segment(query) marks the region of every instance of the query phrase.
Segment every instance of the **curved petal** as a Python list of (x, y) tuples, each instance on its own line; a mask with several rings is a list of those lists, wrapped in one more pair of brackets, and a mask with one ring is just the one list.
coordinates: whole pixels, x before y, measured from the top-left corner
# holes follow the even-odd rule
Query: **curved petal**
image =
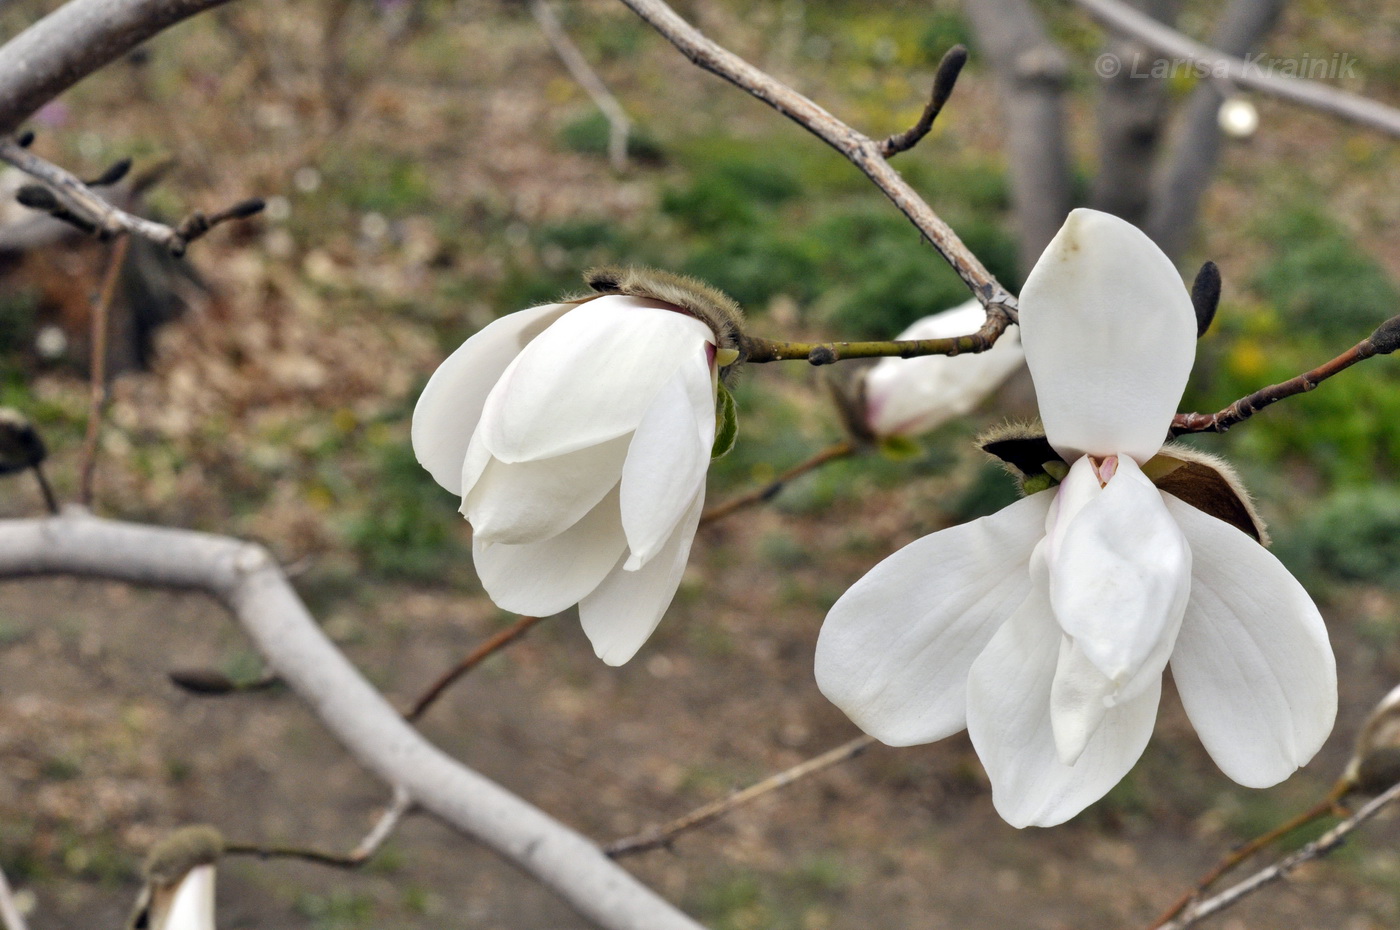
[(473, 538), (473, 561), (488, 597), (502, 609), (529, 616), (549, 616), (569, 607), (594, 590), (617, 563), (625, 548), (625, 539), (620, 524), (617, 493), (615, 489), (578, 522), (557, 536), (538, 542), (515, 545), (500, 543), (492, 544)]
[[(1007, 330), (990, 350), (978, 354), (883, 359), (867, 372), (865, 382), (866, 421), (875, 436), (914, 436), (933, 429), (952, 418), (967, 414), (1025, 362), (1017, 328)], [(895, 339), (930, 339), (965, 335), (981, 327), (986, 312), (976, 300), (918, 321)]]
[(442, 363), (430, 378), (415, 407), (412, 420), (411, 441), (417, 459), (440, 485), (456, 494), (461, 494), (460, 476), (469, 441), (475, 431), (488, 395), (506, 369), (530, 341), (575, 305), (571, 304), (549, 304), (512, 313), (491, 322), (471, 337)]
[(502, 462), (516, 462), (556, 456), (633, 432), (658, 393), (684, 362), (696, 355), (706, 356), (705, 346), (716, 338), (707, 325), (660, 302), (609, 294), (573, 308), (522, 351), (487, 399), (480, 425), (487, 448)]
[[(1116, 471), (1101, 492), (1054, 531), (1055, 549), (1047, 553), (1050, 573), (1050, 599), (1057, 622), (1102, 674), (1115, 684), (1121, 697), (1128, 697), (1131, 686), (1145, 677), (1157, 678), (1164, 669), (1182, 621), (1190, 591), (1192, 554), (1183, 533), (1165, 506), (1163, 497), (1131, 459), (1120, 455)], [(1088, 460), (1082, 459), (1072, 467), (1072, 473)]]
[(1043, 551), (1031, 555), (1032, 590), (971, 666), (968, 680), (967, 713), (969, 736), (992, 782), (994, 805), (1001, 816), (1014, 827), (1055, 825), (1066, 821), (1103, 796), (1133, 767), (1150, 738), (1160, 696), (1160, 676), (1138, 696), (1107, 709), (1072, 766), (1061, 761), (1051, 718), (1052, 691), (1063, 637), (1051, 613)]
[(861, 729), (890, 745), (909, 745), (941, 739), (965, 727), (966, 676), (975, 658), (1030, 588), (1027, 560), (1043, 534), (1046, 514), (1054, 495), (1044, 491), (1017, 502), (992, 515), (921, 538), (888, 557), (852, 586), (829, 611), (818, 637), (815, 660), (816, 681), (823, 694), (845, 712)]
[(475, 536), (484, 543), (518, 544), (541, 541), (561, 533), (588, 513), (619, 481), (632, 437), (625, 436), (590, 447), (547, 459), (508, 464), (492, 458), (466, 493), (461, 510), (473, 527)]
[(1085, 453), (1103, 456), (1122, 452), (1142, 463), (1155, 454), (1164, 441), (1193, 364), (1197, 325), (1190, 298), (1173, 264), (1144, 233), (1123, 220), (1091, 209), (1075, 209), (1032, 269), (1020, 296), (1020, 322), (1027, 363), (1035, 383), (1041, 415), (1050, 443), (1068, 462)]
[(627, 571), (620, 564), (579, 605), (580, 621), (599, 658), (609, 665), (618, 666), (629, 660), (651, 635), (669, 606), (681, 581), (702, 510), (704, 496), (703, 487), (696, 495), (673, 533), (653, 559), (637, 571)]
[(656, 397), (630, 441), (622, 473), (621, 496), (621, 518), (631, 554), (625, 569), (636, 572), (658, 553), (686, 513), (699, 488), (703, 489), (715, 435), (714, 397), (707, 360), (701, 354), (686, 361)]
[(1212, 758), (1226, 775), (1247, 787), (1266, 787), (1282, 780), (1314, 756), (1332, 729), (1338, 704), (1335, 662), (1322, 617), (1302, 586), (1273, 555), (1235, 528), (1167, 495), (1167, 507), (1182, 528), (1194, 552), (1191, 598), (1170, 665), (1187, 714)]
[(215, 930), (215, 865), (203, 864), (193, 868), (180, 880), (171, 897), (166, 914), (156, 915), (152, 925), (160, 930)]

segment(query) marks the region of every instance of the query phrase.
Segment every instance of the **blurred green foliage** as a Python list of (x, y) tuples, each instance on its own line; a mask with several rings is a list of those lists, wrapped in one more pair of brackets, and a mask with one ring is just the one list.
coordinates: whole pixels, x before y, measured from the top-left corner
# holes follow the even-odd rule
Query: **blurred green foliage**
[(348, 521), (347, 538), (370, 570), (380, 574), (423, 582), (440, 582), (450, 577), (452, 567), (467, 564), (463, 520), (452, 505), (452, 498), (420, 467), (407, 441), (388, 443), (374, 451), (375, 473), (367, 484), (376, 491), (356, 501), (361, 506)]

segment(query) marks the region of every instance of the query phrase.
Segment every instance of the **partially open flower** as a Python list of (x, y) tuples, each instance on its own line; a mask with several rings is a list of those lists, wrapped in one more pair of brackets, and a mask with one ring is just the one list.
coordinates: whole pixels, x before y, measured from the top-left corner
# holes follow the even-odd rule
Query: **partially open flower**
[(152, 848), (145, 864), (146, 882), (130, 925), (158, 930), (215, 930), (215, 868), (223, 852), (223, 838), (217, 830), (208, 826), (191, 826), (175, 831)]
[(821, 690), (867, 732), (894, 746), (936, 741), (965, 727), (991, 779), (996, 810), (1014, 826), (1060, 824), (1102, 796), (1136, 763), (1150, 736), (1168, 663), (1187, 713), (1211, 756), (1228, 776), (1249, 787), (1274, 785), (1312, 757), (1332, 728), (1337, 704), (1335, 664), (1320, 614), (1302, 587), (1261, 544), (1262, 529), (1228, 473), (1211, 460), (1163, 444), (1194, 360), (1196, 313), (1173, 265), (1144, 234), (1119, 218), (1076, 209), (1038, 261), (1021, 294), (1021, 336), (1044, 423), (1044, 435), (999, 439), (1026, 479), (1027, 496), (996, 514), (916, 540), (875, 567), (832, 607), (818, 639), (815, 673)]
[[(932, 355), (905, 359), (891, 357), (883, 359), (865, 373), (863, 390), (865, 426), (875, 438), (912, 437), (929, 431), (954, 418), (968, 414), (1025, 362), (1017, 328), (1008, 328), (989, 351), (955, 356)], [(985, 310), (978, 301), (973, 300), (948, 310), (921, 319), (895, 337), (897, 341), (948, 338), (975, 332), (985, 321)]]
[(548, 616), (577, 603), (583, 627), (600, 658), (614, 666), (630, 659), (654, 630), (679, 585), (702, 509), (706, 475), (716, 435), (716, 401), (719, 371), (736, 360), (738, 308), (725, 297), (693, 281), (656, 272), (604, 269), (589, 276), (594, 295), (508, 314), (485, 327), (450, 356), (433, 375), (414, 410), (412, 440), (417, 457), (440, 485), (462, 496), (462, 511), (473, 527), (473, 561), (489, 596), (502, 608), (525, 615)]

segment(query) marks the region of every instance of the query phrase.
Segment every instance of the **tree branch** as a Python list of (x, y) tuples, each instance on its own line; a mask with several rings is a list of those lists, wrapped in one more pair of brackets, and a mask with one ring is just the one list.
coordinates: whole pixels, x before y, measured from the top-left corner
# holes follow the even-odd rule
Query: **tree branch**
[(0, 134), (9, 134), (42, 105), (89, 74), (167, 28), (191, 16), (225, 3), (229, 0), (71, 0), (0, 47)]
[(908, 130), (888, 137), (880, 143), (879, 150), (882, 157), (888, 159), (899, 153), (912, 149), (931, 131), (934, 122), (954, 90), (958, 78), (967, 61), (968, 55), (967, 49), (961, 45), (955, 45), (944, 54), (937, 69), (929, 101), (916, 124)]
[(1198, 63), (1211, 74), (1280, 99), (1315, 109), (1368, 127), (1393, 136), (1400, 136), (1400, 110), (1359, 95), (1333, 89), (1316, 82), (1281, 74), (1273, 74), (1259, 65), (1219, 52), (1164, 25), (1116, 0), (1074, 0), (1082, 7), (1108, 27), (1131, 36), (1162, 53)]
[(643, 852), (669, 845), (680, 834), (711, 823), (735, 809), (773, 791), (778, 790), (804, 777), (855, 757), (863, 752), (876, 742), (873, 737), (862, 735), (820, 755), (807, 760), (762, 780), (721, 800), (703, 806), (669, 823), (611, 843), (603, 849), (608, 856), (618, 858)]
[(1281, 879), (1304, 863), (1324, 856), (1339, 846), (1352, 831), (1400, 798), (1400, 784), (1396, 784), (1366, 804), (1353, 815), (1340, 823), (1317, 840), (1306, 845), (1290, 855), (1221, 893), (1187, 908), (1177, 920), (1161, 925), (1161, 930), (1184, 930), (1205, 918), (1229, 907), (1250, 894), (1271, 883)]
[(624, 109), (567, 35), (548, 0), (529, 0), (528, 6), (551, 47), (575, 80), (589, 96), (609, 123), (609, 159), (614, 170), (620, 172), (626, 169), (631, 122)]
[(0, 870), (0, 925), (6, 930), (28, 930), (27, 925), (14, 897), (13, 893), (3, 872)]
[(137, 235), (168, 249), (174, 255), (183, 255), (189, 244), (223, 222), (250, 217), (263, 209), (263, 201), (256, 199), (245, 200), (210, 216), (196, 211), (175, 227), (145, 219), (118, 208), (93, 190), (91, 186), (66, 170), (39, 157), (13, 139), (0, 139), (0, 159), (42, 181), (46, 186), (26, 195), (26, 189), (21, 190), (22, 203), (36, 209), (44, 209), (80, 228), (104, 238), (125, 234)]
[(72, 511), (59, 518), (36, 520), (0, 520), (0, 578), (72, 575), (204, 591), (228, 607), (272, 666), (338, 740), (370, 771), (406, 792), (412, 801), (460, 832), (477, 839), (545, 884), (584, 917), (609, 930), (697, 930), (698, 925), (613, 863), (589, 840), (427, 742), (398, 714), (324, 635), (266, 548), (236, 539), (196, 532), (109, 521)]
[(242, 854), (256, 856), (260, 858), (293, 858), (338, 868), (356, 869), (368, 862), (382, 847), (399, 823), (413, 808), (412, 799), (402, 787), (395, 786), (390, 803), (365, 836), (349, 853), (341, 854), (312, 849), (296, 847), (230, 843), (225, 845), (225, 853), (232, 855)]
[(965, 336), (934, 339), (812, 343), (779, 341), (739, 334), (741, 360), (751, 363), (764, 363), (789, 360), (804, 360), (815, 366), (825, 365), (848, 359), (892, 357), (907, 358), (931, 355), (953, 355), (982, 352), (990, 349), (1005, 329), (1008, 321), (990, 308), (986, 323), (975, 333)]
[(1222, 433), (1268, 406), (1284, 398), (1313, 390), (1322, 382), (1359, 362), (1376, 355), (1390, 354), (1400, 348), (1400, 315), (1379, 326), (1370, 336), (1333, 359), (1314, 369), (1288, 380), (1259, 390), (1238, 400), (1214, 414), (1188, 413), (1178, 414), (1174, 417), (1171, 429), (1172, 436), (1202, 432)]
[[(1016, 298), (999, 283), (952, 230), (891, 166), (882, 153), (881, 144), (858, 132), (809, 99), (710, 40), (676, 14), (663, 0), (621, 0), (698, 66), (734, 84), (801, 125), (843, 155), (870, 178), (932, 244), (988, 310), (988, 323), (984, 330), (998, 335), (1016, 315)], [(980, 351), (988, 346), (968, 346), (963, 351)]]
[(515, 623), (485, 640), (455, 666), (439, 677), (415, 702), (411, 709), (404, 715), (406, 720), (413, 722), (419, 720), (446, 689), (489, 657), (512, 643), (545, 618), (522, 615)]

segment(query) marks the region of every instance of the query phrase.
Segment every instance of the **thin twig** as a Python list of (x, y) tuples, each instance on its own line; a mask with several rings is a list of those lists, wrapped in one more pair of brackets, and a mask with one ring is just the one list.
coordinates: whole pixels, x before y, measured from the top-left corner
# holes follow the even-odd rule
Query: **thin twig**
[(390, 803), (363, 839), (348, 853), (343, 854), (299, 847), (230, 843), (225, 846), (225, 853), (231, 855), (252, 855), (261, 858), (293, 858), (339, 868), (356, 869), (368, 862), (382, 847), (404, 816), (412, 810), (413, 802), (407, 791), (400, 787), (396, 786)]
[(763, 795), (782, 788), (800, 779), (857, 756), (874, 744), (875, 738), (863, 735), (842, 745), (767, 778), (722, 800), (705, 805), (671, 822), (613, 842), (604, 847), (604, 853), (615, 859), (670, 845), (680, 834), (712, 822), (739, 807)]
[(112, 245), (98, 296), (92, 307), (90, 367), (90, 399), (87, 426), (79, 464), (79, 501), (86, 509), (92, 505), (94, 477), (101, 429), (109, 396), (107, 369), (108, 341), (110, 310), (130, 242), (129, 237), (123, 234)]
[(0, 923), (3, 923), (4, 930), (28, 930), (27, 925), (19, 908), (4, 873), (0, 869)]
[(515, 623), (485, 640), (455, 666), (439, 677), (414, 704), (404, 716), (407, 721), (414, 722), (420, 719), (423, 715), (450, 685), (495, 653), (521, 637), (532, 627), (542, 621), (543, 617), (522, 616)]
[(42, 492), (48, 512), (52, 515), (59, 515), (60, 509), (56, 496), (40, 464), (38, 463), (31, 467)]
[(1320, 366), (1286, 381), (1266, 387), (1237, 400), (1216, 413), (1209, 414), (1193, 413), (1177, 414), (1172, 423), (1171, 432), (1173, 436), (1191, 433), (1212, 432), (1222, 433), (1268, 406), (1284, 398), (1313, 390), (1322, 382), (1359, 362), (1376, 355), (1390, 354), (1400, 347), (1400, 317), (1395, 317), (1380, 326), (1366, 339)]
[(1160, 930), (1184, 930), (1205, 918), (1229, 907), (1255, 891), (1284, 877), (1304, 863), (1324, 856), (1339, 846), (1352, 831), (1400, 798), (1400, 784), (1396, 784), (1369, 802), (1319, 838), (1245, 880), (1214, 896), (1188, 907), (1177, 920), (1161, 926)]
[(968, 58), (968, 50), (960, 44), (949, 49), (942, 58), (936, 72), (930, 99), (917, 123), (905, 132), (891, 135), (880, 143), (879, 149), (882, 156), (888, 159), (901, 152), (911, 149), (918, 144), (931, 129), (934, 122), (952, 93), (959, 75)]
[[(982, 351), (989, 347), (1016, 315), (1016, 298), (1001, 285), (953, 231), (889, 164), (882, 152), (882, 145), (854, 129), (809, 99), (709, 39), (676, 14), (663, 0), (621, 0), (698, 66), (734, 84), (801, 125), (843, 155), (871, 179), (946, 260), (988, 311), (987, 323), (975, 338), (965, 337), (966, 345), (957, 346), (957, 351)], [(953, 351), (951, 345), (914, 354)], [(838, 355), (813, 361), (818, 364), (853, 355)], [(751, 356), (750, 361), (774, 359)]]
[(859, 451), (859, 447), (850, 440), (842, 440), (822, 450), (803, 462), (785, 471), (769, 484), (719, 504), (705, 511), (700, 518), (701, 526), (716, 521), (749, 507), (772, 499), (781, 492), (787, 483), (830, 462), (845, 459)]
[(1352, 789), (1354, 783), (1348, 779), (1342, 779), (1314, 806), (1276, 827), (1233, 850), (1224, 857), (1189, 890), (1160, 915), (1147, 930), (1158, 930), (1187, 908), (1192, 902), (1197, 900), (1222, 877), (1256, 853), (1285, 836), (1306, 825), (1338, 811), (1340, 799)]
[(529, 0), (529, 8), (549, 44), (574, 79), (588, 95), (609, 123), (609, 158), (614, 171), (622, 172), (626, 169), (631, 121), (622, 106), (568, 36), (548, 0)]
[(1349, 120), (1393, 136), (1400, 136), (1400, 111), (1365, 97), (1331, 88), (1316, 82), (1284, 74), (1273, 74), (1271, 68), (1257, 61), (1248, 61), (1224, 54), (1188, 37), (1117, 0), (1075, 0), (1079, 5), (1107, 26), (1140, 41), (1164, 54), (1194, 62), (1209, 74), (1281, 99)]
[(70, 172), (34, 154), (13, 138), (0, 139), (0, 159), (43, 182), (45, 186), (29, 198), (25, 205), (45, 210), (79, 228), (105, 238), (129, 234), (139, 236), (168, 249), (174, 255), (183, 255), (189, 244), (224, 222), (250, 217), (263, 209), (263, 202), (256, 198), (243, 201), (211, 215), (196, 211), (174, 227), (137, 216), (115, 206)]
[(989, 313), (987, 323), (975, 333), (964, 336), (934, 339), (812, 343), (781, 341), (739, 334), (741, 358), (748, 363), (762, 363), (791, 360), (805, 360), (816, 367), (850, 359), (890, 357), (907, 358), (932, 355), (953, 355), (982, 352), (990, 349), (1005, 328), (996, 313)]

